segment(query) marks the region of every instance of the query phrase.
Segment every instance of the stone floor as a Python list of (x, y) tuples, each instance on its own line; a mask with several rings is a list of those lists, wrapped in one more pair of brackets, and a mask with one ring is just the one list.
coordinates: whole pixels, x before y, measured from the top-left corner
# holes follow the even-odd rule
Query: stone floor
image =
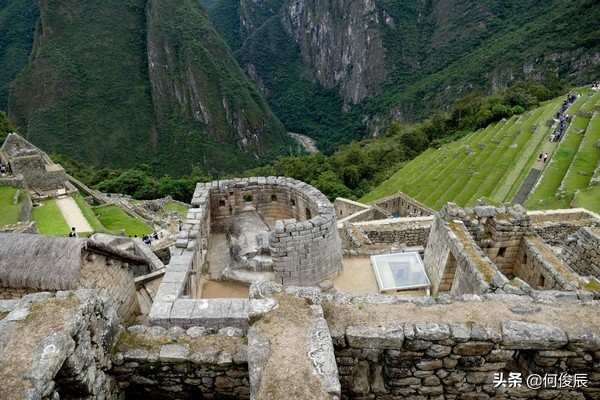
[[(354, 295), (376, 294), (380, 293), (371, 263), (370, 257), (343, 257), (343, 263), (344, 271), (337, 277), (333, 279), (334, 286), (337, 290), (350, 293)], [(426, 295), (425, 290), (396, 291), (388, 291), (385, 294), (401, 297), (409, 297), (422, 296)]]

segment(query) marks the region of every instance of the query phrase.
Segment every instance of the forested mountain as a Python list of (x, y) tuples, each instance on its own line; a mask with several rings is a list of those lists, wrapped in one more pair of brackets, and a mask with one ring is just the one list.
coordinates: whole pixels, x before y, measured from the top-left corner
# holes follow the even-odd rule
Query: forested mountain
[[(96, 166), (128, 167), (147, 162), (157, 174), (186, 175), (196, 166), (213, 175), (240, 171), (289, 152), (291, 141), (285, 130), (312, 136), (327, 155), (341, 144), (385, 132), (394, 119), (403, 123), (419, 121), (436, 110), (452, 111), (455, 100), (477, 90), (488, 94), (523, 80), (539, 80), (553, 94), (566, 82), (582, 85), (600, 77), (600, 2), (596, 0), (319, 0), (203, 0), (118, 0), (95, 1), (57, 0), (0, 0), (0, 109), (6, 109), (14, 124), (34, 143), (51, 153), (63, 153)], [(521, 103), (507, 100), (507, 108)], [(437, 135), (428, 135), (428, 141), (439, 139)], [(456, 129), (464, 128), (458, 119)]]
[(455, 98), (477, 90), (490, 92), (524, 79), (548, 80), (565, 79), (574, 84), (588, 83), (600, 76), (600, 3), (596, 0), (544, 0), (530, 1), (508, 0), (432, 0), (428, 1), (388, 0), (238, 0), (213, 0), (209, 6), (209, 16), (222, 36), (227, 40), (240, 64), (268, 98), (272, 109), (289, 130), (315, 137), (323, 149), (332, 150), (338, 143), (367, 134), (377, 134), (393, 119), (408, 122), (423, 118), (435, 109), (447, 109)]
[[(29, 60), (12, 84), (8, 112), (13, 122), (25, 132), (28, 139), (50, 152), (64, 153), (92, 164), (126, 167), (141, 163), (150, 163), (155, 171), (176, 176), (190, 172), (196, 164), (210, 172), (235, 171), (254, 165), (258, 157), (285, 152), (291, 142), (282, 125), (270, 111), (263, 97), (235, 61), (228, 47), (211, 25), (200, 0), (143, 0), (88, 2), (72, 0), (39, 1), (39, 17)], [(26, 30), (21, 28), (23, 35), (16, 33), (13, 40), (5, 40), (4, 49), (22, 49)], [(0, 3), (1, 14), (30, 3), (26, 0), (7, 0)]]

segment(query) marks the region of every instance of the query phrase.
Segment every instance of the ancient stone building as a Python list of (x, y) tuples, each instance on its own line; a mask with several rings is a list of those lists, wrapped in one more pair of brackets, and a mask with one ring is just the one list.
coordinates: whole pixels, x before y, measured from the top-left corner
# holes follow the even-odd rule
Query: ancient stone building
[[(288, 266), (275, 270), (277, 244), (304, 243), (309, 235), (324, 228), (323, 239), (337, 223), (330, 205), (299, 199), (297, 191), (312, 190), (295, 181), (273, 178), (253, 178), (200, 185), (178, 238), (149, 317), (150, 326), (132, 326), (120, 334), (113, 308), (88, 291), (27, 294), (22, 300), (0, 301), (0, 354), (19, 360), (20, 367), (7, 372), (6, 357), (0, 357), (0, 374), (9, 377), (7, 390), (32, 398), (135, 398), (298, 399), (447, 400), (596, 399), (600, 395), (600, 283), (597, 276), (599, 216), (581, 209), (527, 213), (519, 206), (481, 206), (464, 210), (450, 203), (432, 217), (347, 221), (340, 226), (345, 255), (358, 256), (423, 247), (426, 272), (433, 284), (434, 296), (402, 297), (380, 294), (354, 295), (333, 289), (323, 290), (311, 283), (292, 285), (263, 280), (251, 284), (248, 298), (195, 299), (193, 277), (204, 268), (213, 228), (233, 229), (232, 240), (242, 248), (264, 249), (264, 235), (243, 233), (249, 223), (266, 227), (274, 270), (281, 274)], [(40, 323), (40, 333), (29, 338), (30, 323), (39, 323), (43, 316), (60, 308), (62, 317), (52, 328)], [(294, 262), (298, 272), (306, 265), (308, 282), (323, 271), (310, 270), (310, 256), (301, 255)], [(224, 224), (229, 218), (244, 215), (243, 223)], [(348, 203), (345, 209), (363, 213), (365, 208)], [(300, 210), (284, 211), (293, 199)], [(23, 352), (21, 337), (34, 344)], [(264, 267), (248, 261), (247, 268)], [(57, 351), (43, 352), (51, 345)], [(268, 256), (257, 249), (256, 256)], [(243, 257), (253, 258), (247, 250)]]
[(58, 164), (55, 164), (45, 153), (15, 133), (10, 133), (0, 149), (0, 159), (9, 165), (11, 173), (15, 176), (23, 176), (28, 188), (35, 192), (41, 196), (53, 197), (76, 192), (76, 190), (69, 182), (64, 168)]
[(117, 249), (92, 240), (76, 238), (61, 238), (37, 235), (0, 233), (0, 299), (17, 299), (27, 294), (50, 291), (74, 290), (79, 288), (94, 289), (100, 296), (107, 297), (115, 308), (122, 324), (128, 325), (134, 322), (140, 311), (135, 290), (133, 270), (135, 266), (147, 266), (149, 263), (147, 259)]

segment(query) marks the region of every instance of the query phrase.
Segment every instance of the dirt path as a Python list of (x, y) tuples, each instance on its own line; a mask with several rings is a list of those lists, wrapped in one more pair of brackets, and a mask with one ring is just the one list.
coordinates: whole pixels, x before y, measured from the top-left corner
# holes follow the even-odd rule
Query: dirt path
[(87, 232), (93, 232), (93, 229), (83, 215), (76, 202), (72, 197), (57, 199), (56, 203), (61, 211), (67, 223), (71, 227), (75, 227), (78, 233)]

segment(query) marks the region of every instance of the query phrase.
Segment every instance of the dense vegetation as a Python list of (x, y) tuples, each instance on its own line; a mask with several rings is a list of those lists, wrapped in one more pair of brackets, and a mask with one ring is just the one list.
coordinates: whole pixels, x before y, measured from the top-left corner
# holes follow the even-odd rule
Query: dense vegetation
[[(267, 165), (245, 171), (244, 176), (266, 176), (271, 175), (292, 177), (309, 183), (316, 187), (332, 200), (338, 197), (357, 199), (362, 197), (390, 176), (405, 163), (418, 155), (430, 146), (437, 146), (457, 139), (492, 122), (521, 113), (556, 95), (563, 86), (554, 79), (547, 79), (547, 87), (537, 82), (520, 82), (492, 96), (485, 96), (481, 93), (474, 93), (457, 100), (449, 113), (439, 112), (419, 124), (404, 125), (397, 122), (391, 123), (382, 137), (353, 142), (343, 146), (330, 157), (321, 153), (297, 157), (281, 157)], [(127, 194), (139, 199), (146, 199), (170, 195), (177, 200), (189, 202), (197, 181), (208, 181), (226, 176), (205, 173), (198, 167), (189, 175), (177, 180), (169, 177), (156, 178), (150, 166), (142, 163), (133, 169), (123, 171), (108, 169), (95, 170), (64, 156), (53, 156), (54, 160), (60, 163), (72, 174), (87, 184), (105, 192), (113, 192)]]
[(0, 112), (0, 146), (1, 146), (8, 134), (8, 133), (15, 132), (15, 129), (5, 112), (1, 111)]
[[(216, 0), (209, 6), (209, 15), (217, 29), (228, 42), (240, 64), (246, 68), (253, 66), (252, 77), (267, 95), (271, 107), (289, 131), (306, 134), (318, 140), (319, 147), (328, 154), (342, 144), (384, 129), (393, 118), (408, 122), (421, 120), (437, 109), (447, 109), (454, 99), (473, 91), (482, 91), (489, 94), (495, 89), (505, 87), (520, 79), (542, 80), (548, 71), (558, 71), (558, 76), (584, 85), (600, 76), (600, 65), (593, 59), (600, 50), (600, 31), (596, 28), (600, 16), (600, 3), (592, 0), (522, 2), (517, 0), (482, 0), (466, 4), (460, 1), (418, 2), (379, 0), (375, 2), (378, 23), (368, 27), (382, 35), (386, 58), (375, 62), (384, 63), (389, 78), (379, 89), (379, 94), (346, 108), (342, 107), (349, 101), (343, 98), (339, 87), (323, 88), (316, 78), (316, 66), (306, 62), (307, 58), (282, 22), (290, 12), (291, 2), (282, 0), (265, 0), (260, 2)], [(344, 25), (337, 25), (358, 2), (346, 1), (307, 3), (305, 7), (314, 7), (316, 15), (327, 15), (331, 23), (324, 32), (343, 29)], [(320, 51), (341, 52), (340, 47)], [(387, 24), (388, 16), (395, 22)]]
[[(237, 64), (226, 45), (209, 22), (200, 0), (145, 0), (90, 2), (62, 0), (43, 4), (29, 63), (12, 83), (8, 110), (13, 122), (25, 132), (27, 139), (50, 152), (62, 153), (95, 166), (131, 167), (140, 163), (149, 163), (156, 174), (185, 175), (197, 165), (214, 172), (237, 171), (260, 164), (262, 155), (266, 160), (285, 153), (292, 142), (260, 93)], [(31, 41), (31, 36), (20, 33), (0, 39), (0, 58), (3, 40), (8, 48), (18, 48), (21, 41)], [(14, 75), (0, 70), (0, 75), (7, 81), (14, 79)], [(10, 0), (15, 7), (31, 0)]]
[(36, 23), (39, 16), (37, 1), (33, 0), (14, 0), (10, 1), (0, 1), (0, 110), (7, 110), (8, 95), (10, 84), (17, 76), (21, 70), (27, 63), (32, 48)]

